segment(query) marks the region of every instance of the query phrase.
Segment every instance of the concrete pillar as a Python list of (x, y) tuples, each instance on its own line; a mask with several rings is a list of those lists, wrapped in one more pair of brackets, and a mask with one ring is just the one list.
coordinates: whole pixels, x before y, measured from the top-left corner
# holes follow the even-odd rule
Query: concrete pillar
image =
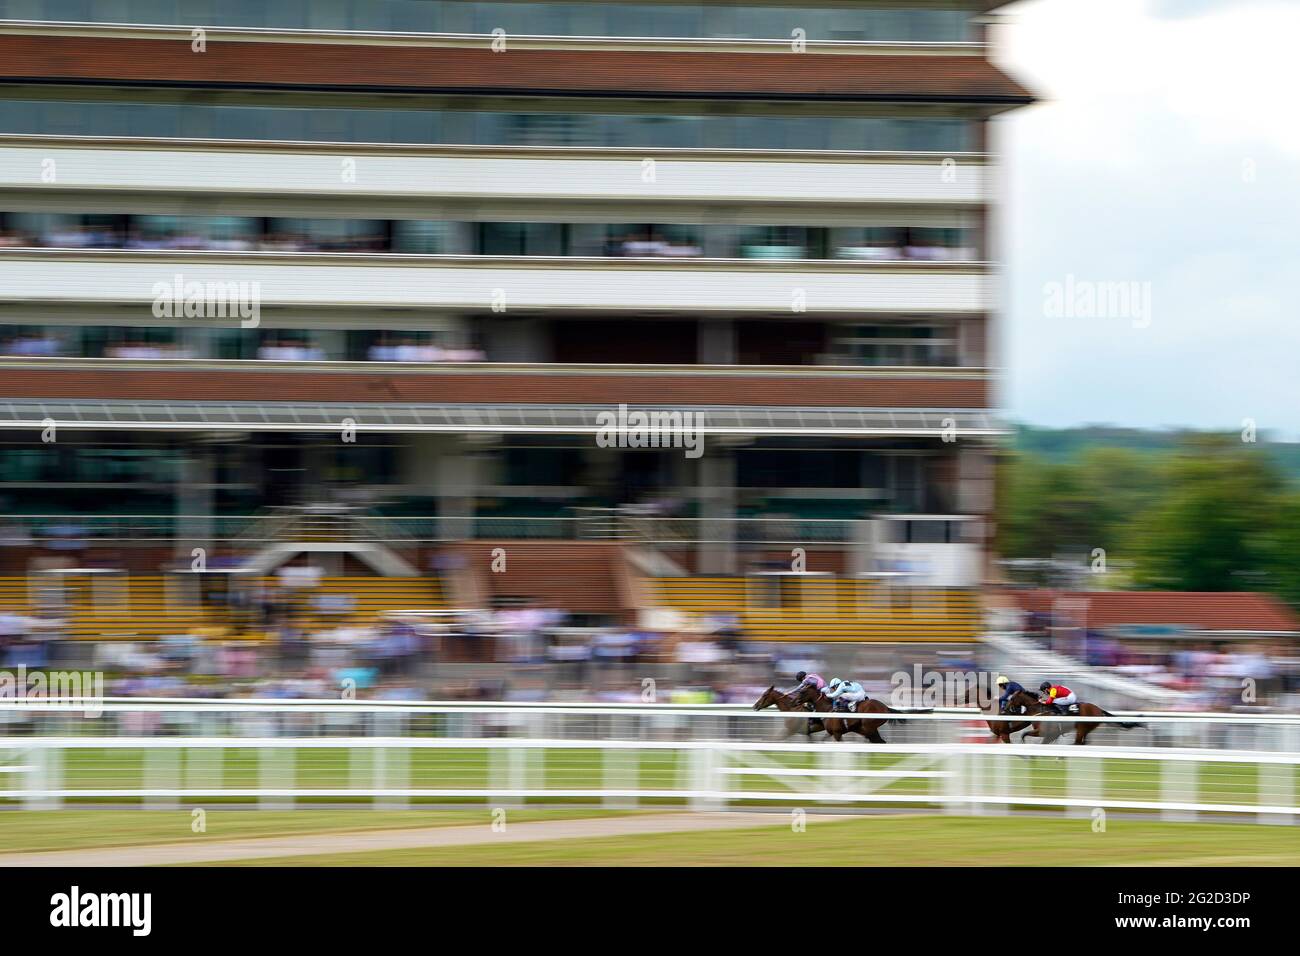
[(736, 500), (736, 462), (733, 448), (715, 445), (708, 447), (698, 460), (697, 477), (697, 500), (699, 504), (701, 539), (697, 553), (700, 573), (731, 575), (737, 573), (737, 560), (735, 534)]
[(979, 546), (982, 575), (986, 581), (992, 578), (994, 556), (988, 550), (994, 531), (996, 458), (992, 448), (971, 442), (958, 444), (958, 474), (956, 503), (959, 513), (978, 516), (979, 520), (969, 530), (968, 542)]
[(958, 444), (958, 479), (956, 503), (960, 513), (984, 515), (990, 513), (994, 506), (995, 461), (991, 449), (969, 442)]
[(439, 518), (437, 532), (440, 537), (462, 540), (471, 534), (478, 488), (486, 479), (480, 456), (475, 446), (469, 445), (461, 435), (411, 435), (404, 448), (400, 471), (401, 481), (412, 497), (433, 497), (436, 501)]
[(212, 515), (214, 470), (212, 457), (213, 449), (207, 446), (194, 445), (185, 449), (175, 488), (175, 497), (177, 522), (175, 542), (176, 556), (188, 560), (194, 548), (204, 548), (210, 557), (215, 545), (213, 541), (214, 528)]
[(441, 449), (434, 462), (435, 488), (439, 510), (438, 532), (440, 537), (461, 540), (472, 537), (479, 477), (482, 470), (480, 457), (459, 438), (454, 438)]

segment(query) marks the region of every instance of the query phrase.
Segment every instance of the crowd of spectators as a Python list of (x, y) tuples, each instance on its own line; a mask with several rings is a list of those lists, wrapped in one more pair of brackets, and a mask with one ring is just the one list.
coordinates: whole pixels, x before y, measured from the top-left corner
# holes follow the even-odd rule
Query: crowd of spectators
[(59, 220), (42, 228), (0, 228), (0, 247), (246, 252), (429, 253), (477, 250), (477, 254), (596, 256), (632, 258), (698, 258), (706, 255), (757, 259), (820, 258), (875, 261), (971, 261), (978, 256), (962, 230), (898, 227), (849, 228), (755, 227), (714, 224), (591, 227), (579, 234), (556, 223), (548, 240), (521, 245), (510, 242), (509, 224), (462, 223), (466, 234), (489, 230), (455, 251), (443, 240), (408, 240), (401, 223), (370, 220), (269, 220), (201, 217), (152, 224), (150, 217), (126, 217), (108, 221), (87, 217)]
[[(486, 361), (486, 353), (479, 347), (449, 347), (411, 337), (382, 335), (358, 356), (375, 362), (466, 363)], [(79, 357), (96, 357), (84, 354), (88, 349), (71, 347), (65, 338), (52, 332), (22, 331), (0, 340), (0, 355), (19, 357), (52, 358), (68, 355)], [(261, 361), (312, 362), (326, 361), (336, 357), (308, 338), (272, 333), (265, 334), (256, 349), (256, 358)], [(203, 357), (179, 342), (148, 341), (128, 337), (102, 345), (102, 357), (121, 359), (187, 359)]]

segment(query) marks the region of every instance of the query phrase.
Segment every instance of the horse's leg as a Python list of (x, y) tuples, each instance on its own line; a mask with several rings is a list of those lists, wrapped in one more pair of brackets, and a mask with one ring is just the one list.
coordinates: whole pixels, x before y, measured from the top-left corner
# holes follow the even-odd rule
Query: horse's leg
[(827, 727), (828, 731), (837, 743), (842, 742), (843, 737), (847, 729), (847, 724), (842, 720), (837, 718), (833, 718), (827, 721)]
[(865, 735), (870, 742), (881, 744), (885, 744), (886, 742), (879, 732), (878, 728), (884, 723), (882, 721), (872, 725)]

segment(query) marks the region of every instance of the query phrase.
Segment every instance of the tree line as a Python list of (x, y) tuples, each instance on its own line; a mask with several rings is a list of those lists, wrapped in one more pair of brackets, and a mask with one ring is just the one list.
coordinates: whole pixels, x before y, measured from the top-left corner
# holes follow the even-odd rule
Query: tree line
[(1022, 429), (999, 465), (998, 546), (1001, 557), (1012, 559), (1058, 559), (1105, 573), (1107, 585), (1149, 589), (1208, 591), (1267, 591), (1300, 608), (1300, 482), (1289, 472), (1290, 451), (1265, 442), (1244, 442), (1240, 436), (1199, 433), (1153, 433), (1151, 442), (1136, 441), (1131, 431), (1122, 442), (1047, 438), (1042, 431)]

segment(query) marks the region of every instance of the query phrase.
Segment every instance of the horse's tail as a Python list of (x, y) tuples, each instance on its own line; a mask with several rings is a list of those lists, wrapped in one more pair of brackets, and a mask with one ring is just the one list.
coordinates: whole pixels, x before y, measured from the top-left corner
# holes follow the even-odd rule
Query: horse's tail
[[(1120, 722), (1116, 724), (1119, 728), (1127, 730), (1132, 729), (1146, 728), (1145, 723), (1135, 722)], [(1113, 717), (1116, 716), (1100, 708), (1098, 708), (1103, 716)]]

